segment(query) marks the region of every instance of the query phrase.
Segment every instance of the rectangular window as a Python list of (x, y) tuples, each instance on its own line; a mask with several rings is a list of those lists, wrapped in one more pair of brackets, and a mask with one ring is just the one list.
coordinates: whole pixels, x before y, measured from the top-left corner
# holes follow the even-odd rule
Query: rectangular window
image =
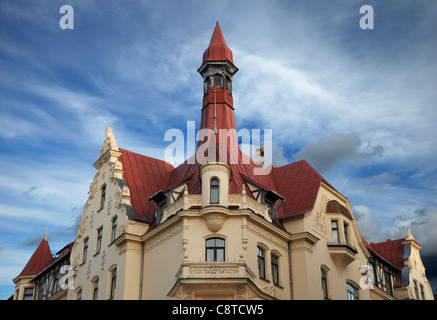
[(117, 269), (116, 267), (111, 273), (111, 286), (110, 295), (110, 299), (113, 299), (115, 294), (116, 283)]
[(259, 247), (257, 247), (257, 260), (259, 272), (259, 277), (264, 278), (265, 278), (265, 254), (263, 249)]
[(321, 268), (321, 281), (323, 296), (324, 299), (328, 299), (328, 295), (327, 280), (327, 275), (325, 269)]
[(418, 281), (414, 280), (413, 279), (414, 289), (416, 300), (419, 300), (419, 296), (418, 291), (417, 282)]
[(206, 261), (211, 262), (223, 262), (225, 259), (225, 240), (220, 238), (211, 238), (206, 240)]
[(111, 241), (112, 242), (116, 239), (117, 229), (117, 215), (114, 219), (113, 217), (112, 224)]
[(217, 178), (213, 178), (210, 182), (210, 203), (213, 204), (218, 204), (219, 202), (219, 181)]
[(349, 283), (347, 283), (347, 299), (350, 300), (358, 300), (358, 289), (353, 285)]
[(106, 195), (106, 184), (104, 184), (101, 188), (101, 196), (100, 209), (103, 209), (105, 201)]
[(93, 300), (97, 300), (98, 298), (98, 293), (99, 279), (97, 279), (93, 284)]
[(271, 254), (271, 264), (273, 283), (279, 285), (279, 266), (278, 261), (279, 263), (279, 259), (275, 254)]
[(32, 300), (33, 298), (33, 288), (26, 288), (25, 287), (24, 292), (23, 300)]
[(338, 228), (338, 224), (336, 220), (332, 220), (331, 222), (332, 234), (333, 242), (338, 243), (339, 241)]
[(97, 238), (96, 253), (99, 253), (101, 249), (102, 239), (103, 229), (102, 227), (97, 230)]
[(83, 256), (83, 262), (86, 262), (87, 257), (88, 247), (89, 238), (85, 238), (87, 239), (84, 239)]
[(344, 232), (345, 242), (348, 243), (349, 243), (349, 234), (348, 236), (349, 231), (349, 229), (348, 231), (349, 225), (346, 223), (344, 223)]

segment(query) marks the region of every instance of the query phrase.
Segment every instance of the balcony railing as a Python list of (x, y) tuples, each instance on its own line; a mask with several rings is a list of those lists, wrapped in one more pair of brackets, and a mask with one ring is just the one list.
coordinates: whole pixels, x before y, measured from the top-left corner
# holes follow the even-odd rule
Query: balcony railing
[(198, 279), (199, 278), (215, 278), (255, 278), (255, 275), (244, 262), (183, 262), (179, 270), (176, 275), (177, 278), (182, 278), (187, 279), (194, 278)]

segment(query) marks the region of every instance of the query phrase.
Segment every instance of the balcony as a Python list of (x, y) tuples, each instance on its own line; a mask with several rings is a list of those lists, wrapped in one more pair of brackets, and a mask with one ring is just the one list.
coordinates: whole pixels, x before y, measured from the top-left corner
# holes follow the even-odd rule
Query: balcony
[(359, 251), (347, 242), (330, 242), (332, 243), (327, 243), (328, 249), (330, 254), (334, 260), (336, 264), (340, 267), (341, 266), (345, 267), (356, 259), (356, 255)]
[(250, 278), (252, 279), (256, 277), (255, 275), (244, 262), (184, 262), (181, 266), (176, 275), (176, 278), (191, 279), (214, 279), (227, 278), (225, 279), (234, 278)]

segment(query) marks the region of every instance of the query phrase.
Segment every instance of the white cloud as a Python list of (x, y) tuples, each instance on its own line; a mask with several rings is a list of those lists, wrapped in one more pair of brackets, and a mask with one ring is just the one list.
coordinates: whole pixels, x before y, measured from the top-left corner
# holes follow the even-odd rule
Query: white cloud
[(348, 134), (333, 134), (326, 139), (313, 144), (309, 144), (304, 147), (297, 153), (293, 155), (296, 160), (306, 159), (306, 160), (322, 173), (330, 172), (339, 163), (348, 160), (358, 164), (362, 164), (367, 162), (376, 156), (381, 157), (384, 149), (381, 145), (373, 146), (369, 144), (363, 147), (362, 141), (357, 133), (352, 133)]

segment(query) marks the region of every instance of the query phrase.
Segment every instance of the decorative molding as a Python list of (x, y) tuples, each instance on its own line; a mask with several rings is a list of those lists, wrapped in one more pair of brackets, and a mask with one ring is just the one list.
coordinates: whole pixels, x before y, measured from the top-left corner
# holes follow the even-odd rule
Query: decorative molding
[(189, 274), (191, 275), (202, 276), (213, 276), (217, 275), (222, 276), (227, 276), (238, 275), (239, 273), (239, 268), (238, 266), (214, 265), (210, 265), (208, 266), (190, 266), (189, 269)]
[(272, 222), (272, 221), (268, 213), (268, 208), (264, 205), (253, 199), (248, 197), (246, 197), (247, 208), (249, 208), (253, 210), (256, 213), (260, 215), (267, 220), (267, 221)]
[(280, 299), (281, 299), (281, 295), (278, 291), (274, 286), (267, 286), (263, 288), (260, 288), (260, 290), (269, 295), (275, 298)]
[(230, 166), (224, 163), (205, 163), (201, 165), (200, 170), (200, 177), (202, 177), (203, 173), (210, 171), (220, 171), (225, 172), (228, 176), (229, 178), (231, 175), (231, 171)]
[(205, 221), (208, 228), (211, 232), (218, 232), (222, 227), (226, 219), (227, 215), (226, 213), (218, 212), (211, 212), (203, 215), (202, 215)]
[(154, 235), (150, 238), (145, 240), (145, 251), (147, 251), (151, 249), (165, 241), (166, 241), (175, 235), (181, 232), (182, 232), (182, 227), (180, 223), (178, 223), (164, 230), (159, 230), (162, 231)]
[(296, 251), (305, 250), (310, 253), (314, 252), (312, 250), (313, 245), (317, 243), (320, 239), (308, 232), (300, 232), (302, 233), (293, 234), (291, 237), (291, 247), (292, 251)]
[(111, 150), (115, 150), (119, 151), (116, 141), (113, 134), (113, 131), (111, 127), (107, 127), (106, 130), (106, 135), (104, 143), (100, 151), (101, 155), (103, 155), (106, 151)]
[(326, 209), (326, 205), (329, 200), (326, 196), (322, 195), (322, 198), (319, 204), (318, 208), (314, 222), (314, 228), (321, 232), (322, 234), (327, 235), (327, 219), (325, 211)]
[(247, 226), (248, 230), (249, 230), (258, 235), (264, 238), (274, 244), (284, 249), (284, 250), (288, 250), (288, 244), (286, 241), (282, 240), (266, 230), (259, 226), (249, 221), (248, 220)]

